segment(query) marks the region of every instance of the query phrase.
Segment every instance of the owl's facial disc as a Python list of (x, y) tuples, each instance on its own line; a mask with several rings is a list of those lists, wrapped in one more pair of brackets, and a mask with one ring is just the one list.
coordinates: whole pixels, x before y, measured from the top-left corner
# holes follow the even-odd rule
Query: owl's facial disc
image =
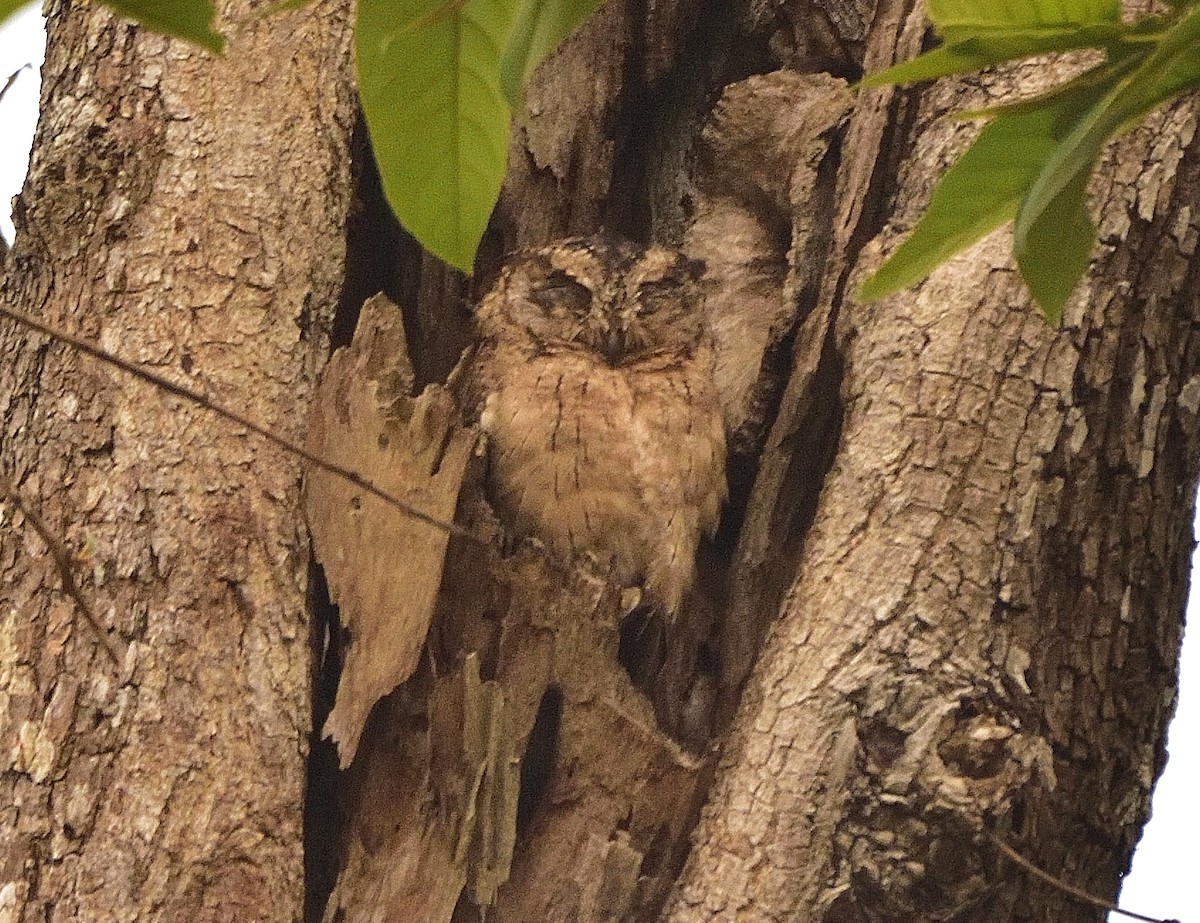
[(602, 236), (568, 240), (533, 253), (513, 279), (511, 307), (520, 313), (512, 315), (520, 328), (544, 346), (588, 353), (614, 368), (644, 359), (666, 348), (690, 349), (702, 334), (702, 321), (696, 309), (696, 267), (675, 252), (659, 246), (645, 248)]

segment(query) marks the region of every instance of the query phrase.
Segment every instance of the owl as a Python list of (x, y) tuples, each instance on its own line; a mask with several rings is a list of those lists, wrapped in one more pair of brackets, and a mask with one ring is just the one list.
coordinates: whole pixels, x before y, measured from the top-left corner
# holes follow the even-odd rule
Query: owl
[(699, 540), (715, 531), (726, 492), (724, 426), (713, 377), (715, 360), (696, 289), (696, 264), (661, 246), (643, 247), (605, 235), (567, 240), (515, 255), (476, 309), (480, 344), (470, 378), (480, 426), (489, 436), (489, 484), (491, 500), (516, 537), (534, 536), (561, 560), (587, 556), (626, 587), (641, 587), (643, 600), (673, 617), (692, 581)]

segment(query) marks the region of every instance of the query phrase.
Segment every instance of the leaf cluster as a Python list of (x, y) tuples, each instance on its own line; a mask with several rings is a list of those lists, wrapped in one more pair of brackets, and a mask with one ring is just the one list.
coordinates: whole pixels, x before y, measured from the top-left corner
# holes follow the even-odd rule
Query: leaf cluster
[[(387, 199), (402, 224), (431, 252), (455, 267), (470, 273), (476, 249), (497, 199), (506, 168), (510, 113), (519, 100), (522, 87), (538, 63), (599, 6), (600, 0), (358, 0), (355, 37), (357, 73), (361, 102)], [(214, 11), (211, 0), (102, 0), (113, 11), (163, 33), (185, 39), (218, 54), (224, 50), (224, 38), (213, 29)], [(306, 0), (282, 0), (266, 9), (265, 15), (305, 5)], [(25, 0), (0, 0), (0, 21), (25, 4)]]
[(943, 177), (914, 232), (863, 286), (862, 297), (876, 300), (918, 281), (945, 259), (1009, 220), (1014, 220), (1014, 253), (1019, 271), (1050, 322), (1058, 323), (1067, 298), (1087, 268), (1097, 235), (1085, 201), (1087, 182), (1106, 143), (1181, 92), (1200, 83), (1200, 3), (1176, 1), (1166, 13), (1124, 24), (1118, 0), (1007, 0), (1001, 3), (976, 0), (928, 0), (928, 13), (943, 44), (937, 49), (863, 80), (863, 86), (916, 82), (980, 69), (1031, 56), (1084, 49), (1100, 49), (1102, 60), (1071, 80), (1035, 97), (985, 110), (959, 114), (961, 118), (982, 118), (988, 122), (971, 148)]
[[(1103, 60), (1067, 82), (1030, 99), (958, 115), (988, 122), (971, 148), (944, 176), (913, 233), (863, 286), (862, 297), (875, 300), (915, 283), (944, 260), (1007, 221), (1014, 220), (1014, 252), (1018, 268), (1049, 321), (1057, 322), (1095, 247), (1096, 231), (1085, 202), (1086, 184), (1106, 143), (1157, 107), (1200, 82), (1200, 0), (1172, 0), (1163, 13), (1124, 23), (1118, 0), (927, 0), (928, 13), (942, 44), (936, 49), (863, 80), (863, 86), (920, 82), (1048, 53), (1098, 48)], [(468, 273), (505, 174), (511, 110), (534, 67), (598, 7), (601, 0), (358, 0), (356, 59), (361, 100), (387, 199), (400, 221), (426, 248), (450, 264)], [(225, 41), (213, 28), (212, 0), (102, 0), (115, 12), (218, 53)], [(265, 14), (305, 5), (306, 0), (278, 0)], [(22, 5), (22, 0), (0, 0), (0, 21)]]

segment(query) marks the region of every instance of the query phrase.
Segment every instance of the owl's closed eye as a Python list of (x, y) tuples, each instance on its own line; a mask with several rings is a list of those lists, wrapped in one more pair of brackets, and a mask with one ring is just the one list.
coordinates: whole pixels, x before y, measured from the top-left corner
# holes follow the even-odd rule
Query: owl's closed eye
[(546, 311), (559, 310), (578, 315), (584, 315), (592, 308), (592, 291), (587, 287), (561, 270), (556, 270), (541, 284), (534, 287), (531, 298)]

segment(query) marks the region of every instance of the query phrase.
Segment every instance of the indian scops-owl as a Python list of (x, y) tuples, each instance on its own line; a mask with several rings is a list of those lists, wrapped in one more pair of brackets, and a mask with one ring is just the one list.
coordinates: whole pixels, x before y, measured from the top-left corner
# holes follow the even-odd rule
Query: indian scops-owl
[(535, 535), (560, 559), (588, 553), (624, 586), (641, 586), (645, 600), (673, 617), (692, 581), (699, 539), (714, 532), (726, 494), (725, 433), (713, 378), (714, 358), (695, 284), (696, 267), (674, 251), (656, 245), (646, 248), (605, 235), (567, 240), (515, 255), (476, 310), (481, 343), (471, 375), (481, 426), (490, 438), (490, 497), (517, 536)]

